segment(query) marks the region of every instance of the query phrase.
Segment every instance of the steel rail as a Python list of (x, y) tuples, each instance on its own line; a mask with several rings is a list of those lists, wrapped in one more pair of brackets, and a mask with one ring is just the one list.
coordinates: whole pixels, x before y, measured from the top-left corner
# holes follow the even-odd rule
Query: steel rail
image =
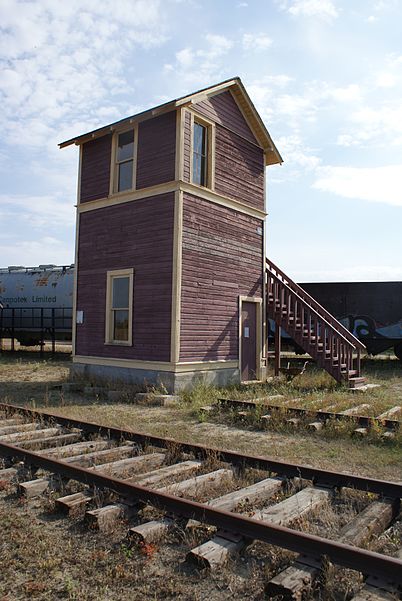
[(305, 417), (322, 421), (327, 421), (332, 419), (338, 421), (349, 421), (365, 427), (380, 426), (393, 430), (399, 430), (401, 422), (397, 420), (383, 419), (378, 419), (374, 417), (357, 415), (348, 415), (320, 410), (314, 411), (308, 409), (288, 407), (268, 404), (245, 400), (235, 399), (230, 399), (218, 398), (218, 404), (221, 405), (256, 408), (260, 408), (273, 411), (292, 414), (296, 416)]
[(19, 459), (30, 465), (44, 469), (92, 486), (109, 489), (129, 500), (134, 499), (157, 507), (174, 515), (205, 522), (224, 530), (239, 534), (250, 540), (258, 540), (296, 552), (305, 554), (318, 559), (322, 556), (327, 556), (333, 563), (374, 576), (402, 586), (402, 560), (387, 556), (281, 526), (247, 517), (234, 513), (213, 508), (207, 505), (177, 497), (80, 467), (42, 456), (9, 444), (0, 443), (0, 455)]
[(290, 463), (267, 457), (241, 454), (234, 451), (229, 451), (216, 448), (182, 442), (171, 438), (164, 438), (133, 431), (104, 426), (95, 423), (82, 421), (46, 413), (22, 407), (0, 403), (0, 410), (12, 413), (20, 413), (34, 419), (41, 419), (50, 420), (65, 426), (78, 428), (87, 433), (102, 435), (117, 440), (128, 440), (133, 441), (142, 446), (149, 445), (164, 448), (170, 445), (185, 453), (192, 453), (199, 458), (206, 458), (210, 456), (215, 456), (222, 460), (237, 466), (261, 469), (273, 473), (293, 477), (299, 477), (311, 480), (316, 484), (327, 485), (334, 487), (349, 487), (391, 498), (402, 498), (402, 483), (376, 479), (340, 472), (316, 468), (300, 464)]

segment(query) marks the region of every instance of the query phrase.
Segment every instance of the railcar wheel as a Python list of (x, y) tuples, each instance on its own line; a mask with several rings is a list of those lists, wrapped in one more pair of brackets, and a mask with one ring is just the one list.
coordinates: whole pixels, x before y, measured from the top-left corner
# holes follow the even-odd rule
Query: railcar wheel
[(394, 347), (394, 349), (395, 355), (396, 355), (398, 359), (402, 361), (402, 342), (398, 342)]

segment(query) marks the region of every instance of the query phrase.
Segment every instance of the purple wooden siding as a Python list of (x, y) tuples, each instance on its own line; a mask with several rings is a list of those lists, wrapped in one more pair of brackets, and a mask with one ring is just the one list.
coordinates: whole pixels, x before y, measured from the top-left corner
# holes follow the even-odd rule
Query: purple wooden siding
[(215, 191), (250, 205), (264, 211), (264, 158), (263, 151), (243, 138), (217, 124), (215, 142)]
[(184, 115), (184, 146), (183, 169), (183, 178), (185, 182), (190, 182), (190, 168), (191, 146), (191, 116), (189, 112), (185, 110)]
[(263, 250), (263, 237), (257, 233), (257, 228), (264, 226), (262, 221), (233, 210), (217, 205), (191, 195), (184, 194), (181, 314), (181, 338), (180, 361), (222, 360), (238, 360), (238, 323), (239, 317), (238, 296), (262, 297), (263, 272), (262, 268)]
[(194, 109), (201, 114), (213, 121), (231, 130), (255, 144), (258, 144), (245, 119), (230, 91), (226, 91), (201, 102), (194, 104)]
[(167, 113), (139, 123), (138, 130), (138, 149), (137, 172), (137, 189), (159, 184), (171, 181), (175, 179), (175, 158), (176, 136), (176, 111), (172, 111)]
[[(77, 309), (84, 311), (84, 323), (77, 326), (77, 344), (76, 351), (77, 355), (108, 357), (155, 361), (170, 361), (173, 234), (174, 194), (170, 193), (85, 213), (80, 216), (78, 272)], [(133, 347), (105, 345), (106, 271), (134, 267), (133, 330)]]
[(110, 176), (111, 148), (112, 144), (112, 135), (107, 135), (88, 142), (83, 145), (82, 154), (81, 177), (81, 196), (80, 201), (81, 203), (109, 196)]

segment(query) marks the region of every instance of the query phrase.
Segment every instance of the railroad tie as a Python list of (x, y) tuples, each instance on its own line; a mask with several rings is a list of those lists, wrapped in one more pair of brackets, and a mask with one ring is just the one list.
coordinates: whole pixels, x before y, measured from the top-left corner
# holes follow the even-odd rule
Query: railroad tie
[(107, 531), (114, 527), (117, 521), (123, 517), (129, 518), (134, 513), (135, 509), (134, 507), (124, 503), (116, 503), (92, 510), (86, 511), (85, 516), (85, 520), (90, 528), (102, 531)]
[(0, 470), (0, 482), (3, 481), (3, 482), (12, 480), (16, 477), (18, 473), (18, 469), (14, 467), (8, 467), (10, 468), (5, 468)]
[(23, 424), (24, 420), (25, 419), (21, 416), (14, 416), (16, 417), (1, 419), (0, 422), (0, 428), (11, 426), (18, 424)]
[(22, 432), (26, 432), (36, 430), (38, 425), (36, 422), (26, 424), (16, 423), (17, 424), (2, 426), (0, 423), (0, 436), (16, 433)]
[[(159, 492), (180, 496), (184, 494), (201, 494), (208, 486), (216, 484), (225, 480), (228, 481), (233, 481), (233, 471), (229, 469), (221, 469), (188, 479), (181, 482), (155, 489)], [(154, 542), (163, 536), (174, 523), (174, 520), (166, 516), (158, 520), (149, 521), (129, 529), (129, 535), (137, 541), (144, 542)]]
[(20, 448), (30, 450), (36, 450), (49, 448), (60, 447), (65, 444), (68, 444), (80, 440), (82, 436), (82, 433), (77, 431), (78, 432), (74, 432), (63, 434), (59, 434), (52, 436), (42, 438), (37, 438), (29, 440), (22, 441), (17, 444)]
[[(398, 505), (391, 501), (380, 501), (372, 503), (343, 527), (340, 532), (339, 541), (343, 543), (355, 546), (361, 546), (375, 535), (380, 533), (387, 528), (396, 514)], [(320, 573), (320, 568), (312, 558), (300, 556), (293, 564), (278, 574), (266, 584), (265, 591), (269, 598), (279, 596), (285, 600), (301, 599), (304, 593), (310, 590), (314, 581)]]
[(58, 434), (60, 431), (60, 427), (52, 428), (36, 429), (36, 426), (32, 431), (22, 432), (17, 432), (9, 434), (5, 434), (0, 436), (0, 442), (18, 445), (21, 441), (22, 442), (34, 439), (46, 438)]
[(201, 461), (195, 461), (189, 460), (187, 461), (178, 463), (155, 470), (142, 475), (139, 477), (131, 479), (133, 482), (142, 486), (149, 487), (157, 486), (161, 482), (169, 478), (186, 474), (199, 470), (202, 464)]
[[(155, 467), (162, 464), (165, 458), (165, 453), (151, 453), (145, 455), (126, 458), (111, 462), (97, 465), (90, 467), (89, 469), (111, 475), (121, 477), (122, 475), (127, 477), (127, 474), (143, 469), (145, 467)], [(95, 495), (94, 491), (89, 488), (85, 490), (74, 494), (61, 497), (56, 500), (56, 505), (65, 512), (70, 513), (87, 504), (93, 499)]]
[(380, 421), (390, 419), (394, 419), (400, 414), (402, 414), (402, 407), (400, 406), (394, 406), (394, 407), (382, 413), (375, 418)]
[[(287, 526), (296, 520), (302, 517), (326, 502), (332, 494), (330, 490), (310, 487), (301, 491), (279, 503), (267, 509), (258, 512), (252, 517), (262, 521), (267, 521), (273, 524)], [(249, 541), (243, 537), (234, 538), (229, 539), (226, 533), (218, 531), (217, 535), (205, 543), (191, 550), (187, 556), (188, 559), (195, 562), (200, 565), (214, 569), (220, 566), (226, 562), (230, 555), (235, 554), (249, 544)]]
[[(222, 509), (228, 511), (233, 511), (242, 503), (246, 502), (250, 504), (267, 500), (282, 489), (285, 479), (281, 478), (267, 478), (254, 484), (208, 501), (207, 505), (211, 507)], [(202, 525), (198, 520), (189, 520), (187, 523), (186, 528), (193, 528)]]
[[(398, 589), (397, 584), (390, 582), (383, 582), (371, 577), (369, 577), (362, 588), (350, 601), (395, 601), (400, 595), (400, 588)], [(402, 547), (400, 547), (397, 553), (397, 558), (402, 559)]]
[[(201, 461), (186, 461), (154, 470), (140, 476), (128, 478), (126, 481), (136, 483), (142, 486), (151, 487), (162, 481), (167, 479), (168, 477), (179, 476), (196, 471), (201, 467)], [(91, 510), (86, 512), (87, 520), (91, 527), (101, 530), (106, 530), (111, 528), (113, 524), (123, 516), (133, 512), (127, 509), (126, 505), (122, 503), (117, 504), (107, 505), (97, 510)]]
[(396, 589), (394, 592), (387, 591), (367, 584), (350, 600), (353, 601), (396, 601), (398, 593)]
[(360, 405), (353, 407), (349, 408), (346, 410), (339, 412), (339, 415), (352, 416), (360, 415), (363, 412), (370, 408), (370, 404), (360, 404)]
[(96, 451), (104, 450), (106, 448), (110, 446), (110, 442), (102, 439), (102, 440), (78, 442), (60, 447), (45, 449), (37, 451), (38, 455), (45, 455), (49, 457), (54, 457), (58, 459), (61, 459), (65, 457), (71, 457), (83, 454), (87, 454)]
[[(110, 459), (114, 457), (126, 457), (133, 453), (134, 449), (132, 445), (127, 445), (120, 447), (114, 447), (100, 451), (92, 452), (75, 456), (67, 457), (63, 459), (66, 462), (84, 467), (92, 466), (94, 462), (100, 459)], [(39, 478), (21, 483), (19, 485), (19, 492), (27, 498), (34, 498), (44, 493), (50, 486), (55, 484), (54, 478), (50, 477)]]

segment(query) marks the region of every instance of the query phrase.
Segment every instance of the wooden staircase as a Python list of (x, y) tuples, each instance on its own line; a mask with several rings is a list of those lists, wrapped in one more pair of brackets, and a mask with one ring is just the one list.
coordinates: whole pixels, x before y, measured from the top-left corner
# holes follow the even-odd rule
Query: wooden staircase
[(297, 284), (290, 279), (267, 258), (266, 263), (267, 289), (267, 317), (275, 321), (276, 331), (276, 346), (275, 353), (277, 365), (279, 365), (280, 347), (280, 328), (284, 329), (291, 338), (339, 383), (344, 382), (348, 383), (350, 388), (356, 388), (362, 386), (366, 380), (361, 376), (360, 355), (365, 346), (325, 309)]

